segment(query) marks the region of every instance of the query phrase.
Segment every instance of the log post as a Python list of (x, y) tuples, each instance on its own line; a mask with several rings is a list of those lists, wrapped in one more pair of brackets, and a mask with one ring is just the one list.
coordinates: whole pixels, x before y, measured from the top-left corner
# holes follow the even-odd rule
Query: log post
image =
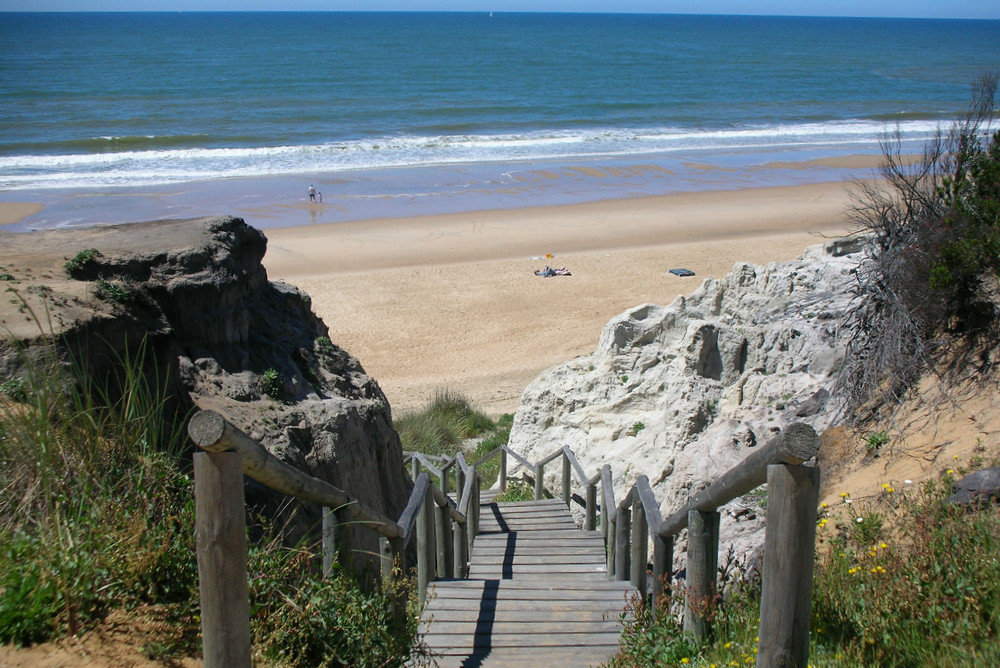
[(456, 579), (460, 579), (464, 577), (465, 573), (465, 564), (466, 558), (465, 551), (468, 539), (468, 519), (463, 523), (457, 523), (452, 529), (452, 555), (450, 576)]
[(336, 520), (335, 532), (337, 549), (337, 559), (345, 570), (350, 571), (353, 567), (353, 515), (349, 505), (335, 509), (334, 513)]
[(565, 451), (562, 457), (562, 498), (563, 502), (568, 508), (570, 507), (571, 489), (571, 465), (570, 460)]
[(808, 665), (812, 583), (820, 473), (816, 467), (770, 465), (767, 474), (768, 495), (757, 666), (761, 668), (804, 668)]
[(465, 472), (459, 464), (456, 468), (456, 504), (461, 505), (462, 504), (465, 487), (465, 478), (466, 480)]
[(648, 529), (645, 512), (638, 493), (633, 496), (632, 515), (632, 523), (630, 571), (630, 583), (637, 588), (643, 601), (646, 601), (647, 583)]
[(394, 553), (393, 547), (388, 537), (380, 536), (379, 541), (380, 565), (381, 579), (384, 590), (392, 582), (396, 556)]
[(664, 538), (654, 534), (652, 539), (654, 548), (652, 576), (653, 580), (652, 603), (654, 612), (660, 611), (664, 600), (664, 596), (670, 593), (671, 583), (674, 537)]
[(322, 507), (322, 514), (321, 536), (322, 556), (322, 572), (324, 577), (328, 577), (331, 573), (333, 564), (336, 559), (336, 518), (334, 510), (327, 507)]
[(435, 505), (437, 514), (436, 523), (437, 557), (437, 572), (446, 576), (452, 572), (452, 562), (451, 511), (450, 505), (440, 506)]
[(617, 511), (616, 524), (615, 547), (615, 577), (617, 580), (624, 581), (629, 579), (630, 569), (628, 561), (629, 557), (631, 522), (631, 512), (623, 507), (619, 507)]
[(718, 560), (719, 527), (720, 517), (718, 512), (693, 511), (688, 514), (688, 553), (686, 591), (684, 615), (684, 630), (691, 633), (699, 640), (706, 639), (709, 633), (708, 614), (715, 601)]
[(415, 482), (420, 472), (420, 462), (415, 452), (411, 459), (411, 476), (413, 481)]
[(607, 532), (606, 539), (606, 551), (608, 579), (613, 580), (617, 579), (616, 567), (617, 563), (617, 512), (610, 513), (610, 519), (605, 523)]
[(544, 494), (544, 464), (539, 463), (536, 467), (534, 485), (534, 500), (538, 501), (542, 499)]
[(507, 469), (508, 465), (507, 458), (507, 450), (502, 448), (499, 456), (500, 460), (499, 487), (501, 491), (507, 491)]
[(434, 500), (431, 486), (429, 485), (425, 494), (420, 512), (417, 516), (417, 573), (419, 600), (421, 604), (425, 603), (427, 586), (435, 579), (435, 559), (436, 553)]
[(594, 531), (596, 528), (597, 504), (597, 489), (596, 482), (589, 482), (586, 489), (586, 499), (585, 516), (584, 531)]
[(251, 650), (247, 572), (247, 546), (242, 466), (241, 455), (235, 452), (195, 452), (194, 457), (196, 540), (204, 665), (208, 668), (238, 668), (251, 666)]

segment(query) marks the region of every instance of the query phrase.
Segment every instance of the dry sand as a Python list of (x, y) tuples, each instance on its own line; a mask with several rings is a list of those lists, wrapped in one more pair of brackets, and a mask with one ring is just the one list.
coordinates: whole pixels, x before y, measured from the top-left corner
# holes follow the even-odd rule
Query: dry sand
[[(614, 316), (642, 302), (667, 303), (698, 288), (704, 278), (724, 276), (738, 260), (763, 263), (794, 258), (807, 246), (847, 232), (844, 214), (849, 195), (843, 183), (684, 194), (566, 206), (533, 208), (265, 230), (270, 243), (264, 262), (271, 278), (295, 284), (311, 295), (314, 308), (330, 328), (332, 340), (357, 357), (383, 388), (396, 414), (418, 409), (443, 388), (466, 395), (489, 414), (515, 411), (523, 388), (543, 369), (595, 350), (602, 327)], [(547, 265), (570, 269), (572, 277), (539, 278), (532, 272)], [(679, 278), (667, 272), (676, 266), (696, 271), (696, 278)]]

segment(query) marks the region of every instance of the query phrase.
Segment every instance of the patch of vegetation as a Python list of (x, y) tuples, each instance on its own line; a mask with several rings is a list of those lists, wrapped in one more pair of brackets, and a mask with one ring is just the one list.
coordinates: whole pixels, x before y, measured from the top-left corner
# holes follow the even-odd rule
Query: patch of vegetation
[(424, 410), (405, 415), (394, 421), (394, 425), (400, 436), (403, 449), (407, 451), (416, 451), (428, 455), (442, 455), (453, 457), (458, 453), (461, 443), (467, 439), (482, 435), (494, 428), (494, 423), (489, 417), (474, 408), (466, 398), (448, 391), (439, 391)]
[(883, 447), (889, 443), (889, 437), (886, 431), (879, 431), (868, 434), (865, 438), (865, 445), (866, 449), (869, 454), (876, 454), (880, 452)]
[(534, 488), (523, 481), (510, 481), (505, 491), (495, 497), (495, 501), (500, 502), (512, 502), (529, 501), (534, 500)]
[[(76, 634), (95, 628), (112, 610), (145, 617), (160, 630), (144, 641), (142, 653), (163, 663), (201, 653), (192, 485), (182, 458), (184, 423), (167, 414), (165, 386), (138, 373), (145, 365), (141, 353), (124, 361), (114, 397), (82, 372), (68, 384), (54, 351), (47, 361), (29, 367), (26, 390), (27, 405), (0, 402), (0, 643), (24, 645)], [(361, 586), (353, 575), (338, 571), (328, 578), (319, 576), (318, 549), (288, 549), (274, 540), (251, 546), (249, 558), (251, 623), (257, 663), (263, 656), (272, 666), (404, 666), (423, 655), (419, 645), (414, 649), (417, 619), (410, 581), (401, 575), (391, 589), (382, 592)]]
[(103, 300), (110, 301), (121, 304), (129, 304), (136, 300), (136, 291), (133, 286), (127, 284), (121, 281), (112, 281), (104, 279), (98, 279), (95, 286), (95, 292), (98, 298)]
[(23, 377), (12, 377), (0, 383), (0, 392), (8, 396), (12, 401), (23, 402), (27, 401), (28, 395), (28, 383)]
[[(828, 544), (816, 557), (812, 610), (810, 665), (816, 668), (878, 668), (887, 666), (939, 668), (996, 664), (1000, 659), (1000, 561), (996, 557), (1000, 535), (1000, 514), (994, 505), (973, 509), (945, 503), (954, 478), (946, 473), (939, 481), (898, 493), (888, 484), (859, 524), (852, 504), (842, 504), (842, 515), (825, 507), (817, 529), (819, 539)], [(711, 610), (714, 638), (701, 644), (684, 635), (678, 618), (679, 602), (673, 601), (657, 616), (635, 601), (626, 612), (621, 654), (610, 664), (615, 667), (696, 666), (701, 668), (755, 664), (759, 614), (759, 588), (725, 576), (723, 592)], [(891, 517), (891, 530), (882, 526)]]
[(64, 264), (64, 268), (66, 272), (71, 278), (82, 279), (94, 268), (97, 259), (104, 256), (98, 249), (90, 248), (79, 252)]
[(6, 273), (0, 273), (0, 280), (5, 281), (15, 281), (16, 279), (12, 274)]
[(335, 348), (330, 339), (324, 335), (316, 339), (314, 343), (317, 350), (322, 354), (330, 355), (335, 353)]
[(640, 421), (636, 421), (632, 426), (628, 432), (630, 436), (634, 437), (645, 428), (644, 423)]
[(839, 387), (852, 411), (861, 418), (867, 414), (862, 410), (900, 401), (947, 342), (955, 344), (951, 370), (959, 372), (988, 358), (1000, 331), (1000, 311), (997, 307), (1000, 272), (1000, 132), (992, 132), (989, 126), (996, 113), (997, 74), (981, 78), (974, 87), (969, 111), (946, 133), (942, 131), (924, 147), (922, 158), (913, 163), (902, 154), (899, 133), (882, 140), (882, 180), (856, 182), (850, 217), (869, 241), (869, 255), (857, 270), (856, 300), (848, 319), (849, 351)]
[(260, 376), (261, 388), (265, 395), (273, 400), (278, 401), (281, 399), (284, 393), (284, 383), (280, 373), (275, 368), (268, 368)]

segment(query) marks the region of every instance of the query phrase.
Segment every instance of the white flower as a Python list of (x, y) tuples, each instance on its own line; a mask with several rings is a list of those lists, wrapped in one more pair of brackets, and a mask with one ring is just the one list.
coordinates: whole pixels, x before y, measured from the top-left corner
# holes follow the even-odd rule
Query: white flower
[(857, 523), (862, 523), (863, 521), (863, 517), (857, 517), (856, 520)]

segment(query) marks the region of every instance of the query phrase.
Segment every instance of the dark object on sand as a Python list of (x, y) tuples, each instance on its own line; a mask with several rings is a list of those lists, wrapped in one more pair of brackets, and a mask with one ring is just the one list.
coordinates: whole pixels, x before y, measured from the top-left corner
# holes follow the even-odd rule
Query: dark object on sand
[(1000, 499), (1000, 467), (994, 467), (974, 472), (966, 476), (954, 484), (953, 494), (946, 500), (950, 503), (961, 504), (972, 504), (978, 506)]
[(669, 273), (679, 276), (684, 277), (694, 276), (696, 274), (692, 271), (684, 268), (674, 268), (669, 270)]
[(535, 270), (535, 275), (541, 277), (564, 276), (572, 276), (571, 272), (564, 267), (554, 269), (548, 266), (546, 266), (544, 270)]

